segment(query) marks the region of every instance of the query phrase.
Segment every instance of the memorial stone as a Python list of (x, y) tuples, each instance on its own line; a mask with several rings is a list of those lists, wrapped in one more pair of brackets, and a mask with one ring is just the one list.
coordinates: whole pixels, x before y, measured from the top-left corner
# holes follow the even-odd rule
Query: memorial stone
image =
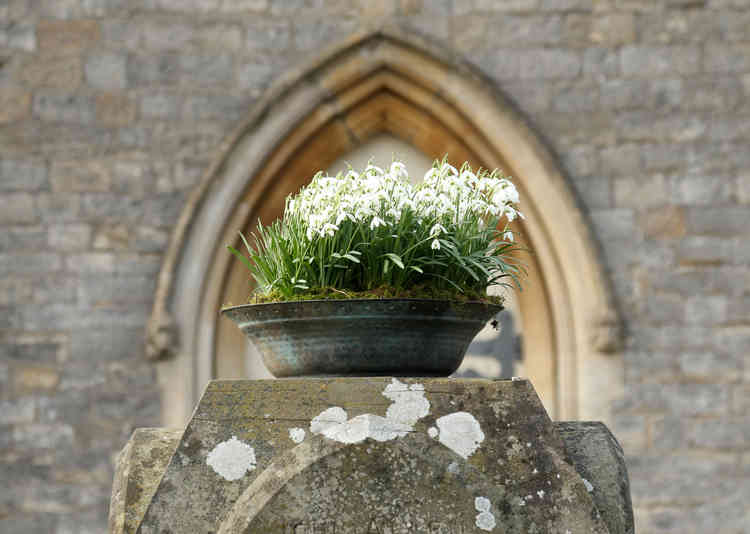
[(552, 423), (528, 380), (505, 380), (378, 377), (374, 378), (319, 378), (210, 382), (183, 435), (151, 429), (137, 431), (119, 458), (110, 516), (110, 533), (135, 532), (143, 534), (197, 532), (229, 534), (252, 533), (390, 533), (618, 533), (633, 533), (627, 474), (618, 444), (602, 424)]

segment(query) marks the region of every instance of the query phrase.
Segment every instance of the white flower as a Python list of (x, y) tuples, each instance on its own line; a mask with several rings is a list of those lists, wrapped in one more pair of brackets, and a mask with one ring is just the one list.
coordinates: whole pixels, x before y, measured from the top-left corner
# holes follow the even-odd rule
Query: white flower
[(436, 238), (432, 241), (431, 246), (431, 248), (434, 250), (439, 250), (441, 247), (439, 240)]
[(370, 224), (370, 229), (372, 230), (382, 225), (386, 224), (384, 220), (377, 216), (374, 216)]
[(441, 233), (446, 232), (446, 229), (440, 224), (438, 223), (434, 225), (433, 226), (430, 231), (430, 237), (436, 237), (440, 235)]

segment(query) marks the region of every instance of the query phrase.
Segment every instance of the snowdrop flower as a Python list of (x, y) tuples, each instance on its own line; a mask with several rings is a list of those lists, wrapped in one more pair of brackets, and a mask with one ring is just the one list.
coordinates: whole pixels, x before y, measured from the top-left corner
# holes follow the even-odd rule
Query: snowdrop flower
[(447, 231), (445, 229), (441, 224), (437, 223), (431, 228), (430, 233), (430, 237), (436, 237), (440, 235), (442, 233)]
[(370, 229), (372, 230), (382, 225), (386, 225), (385, 221), (376, 215), (372, 220), (370, 224)]
[(434, 250), (440, 250), (441, 246), (439, 240), (436, 238), (432, 240), (431, 247)]

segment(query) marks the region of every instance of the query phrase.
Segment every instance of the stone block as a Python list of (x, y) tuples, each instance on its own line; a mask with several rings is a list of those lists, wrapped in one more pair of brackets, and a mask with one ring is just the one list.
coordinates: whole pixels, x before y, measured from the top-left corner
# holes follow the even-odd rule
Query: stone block
[(54, 367), (36, 365), (32, 366), (26, 365), (21, 367), (16, 367), (13, 372), (13, 385), (15, 390), (19, 392), (33, 392), (54, 390), (58, 385), (60, 381), (60, 372)]
[(642, 171), (641, 157), (642, 147), (638, 145), (629, 143), (624, 143), (611, 147), (605, 147), (600, 150), (599, 155), (601, 162), (602, 172), (608, 175), (639, 175)]
[(648, 208), (656, 206), (663, 206), (669, 204), (672, 199), (671, 182), (665, 175), (658, 173), (656, 174), (638, 176), (618, 177), (613, 180), (614, 203), (617, 208)]
[(652, 76), (693, 74), (701, 70), (701, 52), (699, 46), (659, 46), (629, 45), (621, 48), (621, 66), (623, 74), (627, 76), (647, 77)]
[(71, 271), (85, 274), (100, 273), (111, 273), (115, 271), (116, 259), (115, 254), (100, 252), (93, 252), (89, 253), (85, 253), (71, 254), (66, 256), (65, 261), (66, 269)]
[(100, 160), (82, 161), (56, 161), (52, 162), (49, 179), (52, 191), (57, 192), (69, 193), (99, 191), (107, 191), (110, 187), (111, 179), (109, 170), (104, 162)]
[(0, 27), (0, 45), (13, 49), (21, 50), (27, 52), (34, 52), (37, 48), (37, 39), (34, 25), (26, 23), (19, 23), (9, 25), (4, 27)]
[(704, 69), (706, 72), (721, 73), (744, 73), (750, 70), (750, 44), (744, 43), (739, 44), (731, 43), (707, 43), (704, 52)]
[(143, 328), (119, 328), (116, 324), (105, 328), (75, 330), (71, 333), (70, 346), (70, 362), (85, 363), (104, 360), (108, 362), (122, 361), (131, 362), (142, 356), (144, 348), (143, 333)]
[(98, 220), (98, 222), (111, 222), (115, 221), (119, 223), (129, 222), (133, 222), (141, 218), (144, 212), (143, 204), (145, 200), (115, 193), (88, 193), (81, 196), (81, 214), (82, 218), (94, 220)]
[(112, 225), (100, 225), (95, 233), (93, 243), (93, 248), (97, 250), (129, 250), (131, 241), (133, 234), (132, 228), (126, 225), (118, 224)]
[(91, 87), (98, 89), (112, 90), (123, 89), (127, 86), (127, 76), (126, 72), (127, 58), (125, 54), (108, 52), (98, 52), (88, 56), (85, 65), (85, 76), (87, 84)]
[(152, 302), (154, 294), (156, 281), (146, 277), (122, 275), (113, 276), (96, 274), (87, 277), (81, 281), (78, 287), (78, 303), (88, 307), (121, 307), (134, 302)]
[(690, 380), (724, 382), (734, 382), (741, 379), (741, 361), (738, 355), (724, 353), (720, 351), (703, 352), (686, 351), (679, 354), (679, 363), (680, 373), (686, 378)]
[(23, 67), (18, 73), (18, 80), (24, 85), (31, 88), (38, 88), (57, 89), (71, 91), (75, 90), (80, 86), (83, 79), (83, 65), (81, 57), (77, 55), (60, 56), (48, 51), (48, 53), (35, 55), (24, 62)]
[(626, 240), (632, 243), (639, 235), (635, 222), (635, 218), (633, 210), (629, 209), (610, 209), (606, 210), (592, 210), (591, 215), (596, 231), (602, 240)]
[(621, 12), (616, 13), (607, 13), (593, 18), (589, 37), (592, 42), (610, 45), (618, 45), (630, 43), (636, 40), (636, 30), (635, 17), (633, 13)]
[(712, 324), (722, 323), (727, 320), (728, 308), (728, 298), (723, 295), (702, 295), (689, 297), (686, 303), (685, 318), (688, 323)]
[(138, 28), (141, 24), (141, 20), (111, 18), (100, 21), (102, 40), (109, 43), (116, 44), (120, 49), (131, 51), (137, 51), (141, 41), (141, 33)]
[(269, 7), (269, 0), (224, 0), (220, 9), (224, 12), (231, 13), (254, 12), (263, 12)]
[(556, 78), (567, 79), (571, 79), (575, 78), (580, 74), (582, 66), (582, 56), (576, 52), (556, 49), (534, 49), (520, 51), (518, 53), (520, 65), (520, 77), (523, 79), (552, 79)]
[(0, 233), (0, 250), (17, 252), (41, 250), (47, 246), (46, 232), (43, 226), (30, 226), (25, 224), (17, 226), (7, 226), (3, 229), (5, 233)]
[(601, 84), (600, 93), (600, 102), (603, 109), (621, 110), (626, 109), (653, 109), (661, 111), (679, 108), (684, 101), (684, 92), (682, 79), (669, 78), (665, 79), (652, 78), (646, 79), (633, 79), (610, 79)]
[(136, 102), (127, 95), (107, 92), (105, 93), (100, 93), (96, 95), (96, 117), (98, 122), (107, 126), (124, 126), (130, 124), (135, 120), (137, 112)]
[(160, 86), (173, 85), (178, 82), (180, 74), (178, 63), (179, 59), (177, 55), (173, 53), (164, 53), (166, 54), (146, 55), (133, 54), (129, 55), (127, 69), (128, 85), (136, 87), (141, 86), (155, 85)]
[(531, 12), (535, 10), (539, 4), (539, 0), (508, 0), (501, 2), (496, 2), (492, 0), (466, 0), (454, 4), (454, 10), (455, 14), (460, 15), (476, 12)]
[(0, 190), (9, 191), (17, 190), (26, 191), (36, 191), (48, 188), (47, 173), (47, 167), (44, 161), (28, 160), (0, 159)]
[(734, 251), (735, 243), (731, 240), (705, 236), (688, 236), (679, 243), (677, 251), (677, 258), (681, 265), (715, 265), (727, 262), (731, 262), (735, 256)]
[(599, 154), (595, 147), (587, 145), (579, 145), (567, 151), (564, 156), (564, 161), (568, 170), (575, 176), (586, 176), (591, 175), (597, 172), (599, 167)]
[(556, 91), (552, 96), (552, 100), (553, 110), (565, 112), (583, 112), (596, 110), (599, 106), (599, 87), (591, 85), (574, 85), (570, 86), (565, 86)]
[(206, 12), (217, 11), (221, 0), (155, 0), (155, 3), (158, 8), (169, 11), (193, 13), (194, 12)]
[[(327, 17), (320, 17), (316, 12), (314, 17), (299, 17), (294, 22), (293, 43), (297, 50), (309, 50), (314, 49), (334, 40), (343, 38), (356, 29), (357, 21), (350, 18), (340, 18), (333, 20)], [(446, 16), (432, 15), (415, 15), (402, 19), (419, 33), (433, 32), (439, 38), (448, 38), (448, 20)], [(273, 37), (281, 40), (283, 36), (279, 35)], [(248, 35), (248, 45), (250, 40)]]
[(15, 515), (3, 518), (3, 527), (5, 534), (48, 534), (55, 532), (60, 514), (54, 513), (37, 513), (32, 516), (24, 515)]
[(215, 50), (222, 53), (233, 52), (239, 51), (243, 46), (243, 32), (241, 27), (236, 24), (212, 24), (201, 27), (194, 33), (192, 42), (195, 47), (201, 50)]
[(650, 295), (646, 297), (646, 312), (649, 320), (656, 323), (678, 323), (684, 320), (685, 311), (683, 298), (677, 295), (661, 294), (659, 295)]
[(595, 176), (590, 176), (576, 179), (574, 184), (576, 190), (588, 208), (598, 210), (607, 209), (612, 207), (612, 191), (611, 182), (608, 178), (599, 175)]
[(179, 115), (182, 98), (179, 94), (160, 92), (157, 93), (147, 94), (141, 97), (139, 105), (140, 117), (148, 119), (176, 119)]
[[(530, 523), (547, 524), (541, 516), (554, 515), (553, 523), (562, 529), (580, 528), (597, 532), (632, 533), (626, 502), (627, 484), (618, 470), (625, 471), (619, 446), (602, 426), (581, 424), (552, 425), (527, 381), (517, 381), (366, 378), (360, 379), (211, 382), (180, 440), (147, 507), (145, 501), (133, 499), (131, 509), (144, 514), (138, 532), (168, 528), (182, 531), (201, 529), (223, 532), (286, 532), (287, 525), (353, 531), (387, 526), (395, 532), (494, 529), (498, 523), (509, 532), (527, 532)], [(122, 455), (113, 492), (111, 524), (122, 525), (138, 516), (128, 516), (126, 495), (130, 487), (151, 492), (152, 481), (160, 476), (122, 465), (135, 455), (130, 444)], [(409, 498), (409, 511), (384, 509), (382, 503), (398, 503), (414, 495), (415, 487), (430, 493), (430, 499)], [(607, 526), (598, 515), (595, 502), (608, 507)], [(591, 480), (584, 481), (569, 462), (588, 470)], [(276, 402), (276, 396), (301, 402)], [(128, 481), (128, 472), (144, 478)], [(198, 506), (211, 498), (211, 507)], [(356, 483), (357, 492), (344, 489)], [(578, 447), (565, 448), (571, 439)], [(156, 445), (158, 435), (149, 438)]]
[(32, 194), (23, 192), (25, 193), (10, 193), (0, 194), (0, 204), (3, 208), (0, 212), (0, 224), (32, 223), (38, 221), (38, 215), (34, 203), (34, 198)]
[(744, 204), (750, 204), (750, 171), (740, 171), (736, 179), (736, 196), (739, 203)]
[(249, 20), (245, 26), (246, 36), (245, 46), (247, 50), (251, 52), (270, 51), (277, 54), (288, 49), (291, 42), (291, 31), (289, 23), (285, 20), (281, 19), (269, 19), (261, 20)]
[(236, 71), (236, 83), (238, 87), (244, 90), (249, 90), (258, 92), (269, 84), (272, 75), (274, 71), (273, 65), (260, 62), (252, 62), (239, 65)]
[(93, 47), (100, 37), (100, 29), (97, 21), (81, 19), (77, 20), (64, 20), (42, 19), (37, 23), (36, 34), (39, 50), (43, 53), (58, 55), (79, 53), (84, 50)]
[(691, 234), (721, 236), (746, 235), (750, 226), (750, 212), (744, 207), (739, 206), (735, 207), (725, 206), (727, 207), (695, 208), (688, 208), (687, 213), (687, 218), (688, 230)]
[(78, 251), (87, 249), (91, 242), (92, 229), (90, 225), (84, 224), (61, 224), (57, 225), (51, 225), (48, 229), (48, 243), (52, 250), (69, 251)]
[(666, 455), (641, 455), (628, 457), (628, 465), (632, 482), (634, 504), (651, 505), (673, 503), (688, 503), (705, 499), (707, 495), (726, 495), (733, 485), (730, 478), (734, 468), (735, 462), (733, 458), (705, 456), (696, 454), (673, 453)]
[(726, 175), (718, 173), (692, 173), (682, 176), (675, 176), (673, 180), (674, 184), (673, 187), (676, 198), (675, 200), (681, 204), (694, 206), (699, 205), (722, 204), (729, 204), (731, 200), (732, 181), (731, 176)]
[(76, 287), (78, 283), (78, 279), (77, 275), (65, 274), (58, 274), (53, 278), (48, 276), (36, 275), (33, 280), (33, 302), (41, 304), (54, 303), (74, 303), (76, 296)]
[(583, 74), (588, 77), (592, 77), (598, 81), (613, 77), (619, 74), (619, 57), (616, 51), (608, 47), (591, 47), (584, 50), (583, 63)]
[(702, 139), (707, 129), (706, 123), (701, 117), (678, 114), (664, 115), (656, 115), (652, 112), (633, 111), (619, 114), (615, 119), (616, 127), (622, 137), (628, 141), (674, 141), (682, 143)]
[(8, 306), (15, 303), (30, 300), (32, 295), (32, 287), (31, 282), (28, 278), (24, 278), (4, 276), (0, 281), (0, 306)]
[[(191, 85), (208, 86), (212, 87), (219, 84), (226, 83), (232, 80), (233, 76), (233, 70), (231, 56), (224, 54), (215, 56), (195, 55), (184, 55), (179, 57), (178, 65), (180, 70), (180, 77), (186, 83)], [(211, 95), (210, 99), (230, 98), (227, 96)]]
[(147, 226), (139, 226), (136, 230), (135, 235), (134, 250), (141, 252), (156, 252), (160, 253), (165, 251), (169, 242), (170, 234), (168, 230)]
[(33, 421), (35, 412), (35, 398), (31, 396), (17, 398), (13, 400), (0, 401), (0, 425), (18, 424), (25, 423), (30, 423)]
[(29, 117), (31, 113), (31, 94), (20, 88), (14, 87), (0, 87), (0, 125), (10, 124), (25, 119)]
[(699, 420), (695, 423), (688, 434), (688, 438), (691, 444), (701, 449), (746, 450), (750, 447), (750, 417), (746, 417)]
[(182, 194), (178, 193), (171, 193), (167, 194), (155, 194), (144, 200), (144, 212), (143, 223), (155, 227), (172, 227), (177, 220), (184, 204), (184, 199)]
[(676, 239), (684, 237), (686, 233), (686, 229), (684, 209), (678, 206), (667, 206), (648, 210), (645, 215), (638, 219), (643, 229), (644, 235), (647, 239)]
[(185, 97), (182, 108), (182, 116), (187, 120), (216, 119), (228, 121), (234, 121), (240, 114), (241, 110), (248, 108), (246, 99), (228, 95), (213, 95), (209, 96), (199, 95)]
[(34, 116), (44, 121), (53, 121), (86, 124), (93, 122), (95, 115), (95, 101), (91, 96), (87, 95), (67, 93), (61, 93), (44, 90), (46, 91), (38, 91), (34, 96), (32, 108)]
[(55, 193), (39, 193), (35, 197), (39, 215), (42, 221), (47, 222), (73, 222), (78, 219), (80, 212), (80, 196), (77, 194)]

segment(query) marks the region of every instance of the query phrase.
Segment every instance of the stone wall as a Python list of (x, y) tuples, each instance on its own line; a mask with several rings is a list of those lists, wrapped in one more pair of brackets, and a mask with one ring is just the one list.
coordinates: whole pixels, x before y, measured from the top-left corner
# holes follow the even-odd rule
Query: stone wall
[(267, 85), (287, 69), (311, 57), (315, 49), (386, 16), (457, 49), (509, 94), (564, 163), (599, 236), (627, 325), (626, 397), (618, 404), (613, 428), (628, 454), (638, 533), (740, 531), (750, 522), (745, 511), (750, 492), (750, 222), (750, 3), (746, 0), (474, 0), (354, 2), (236, 0), (11, 0), (0, 4), (0, 403), (0, 528), (10, 533), (102, 532), (105, 528), (113, 458), (136, 426), (158, 426), (160, 402), (154, 369), (143, 357), (144, 331), (162, 254), (185, 197), (212, 160), (219, 145)]

